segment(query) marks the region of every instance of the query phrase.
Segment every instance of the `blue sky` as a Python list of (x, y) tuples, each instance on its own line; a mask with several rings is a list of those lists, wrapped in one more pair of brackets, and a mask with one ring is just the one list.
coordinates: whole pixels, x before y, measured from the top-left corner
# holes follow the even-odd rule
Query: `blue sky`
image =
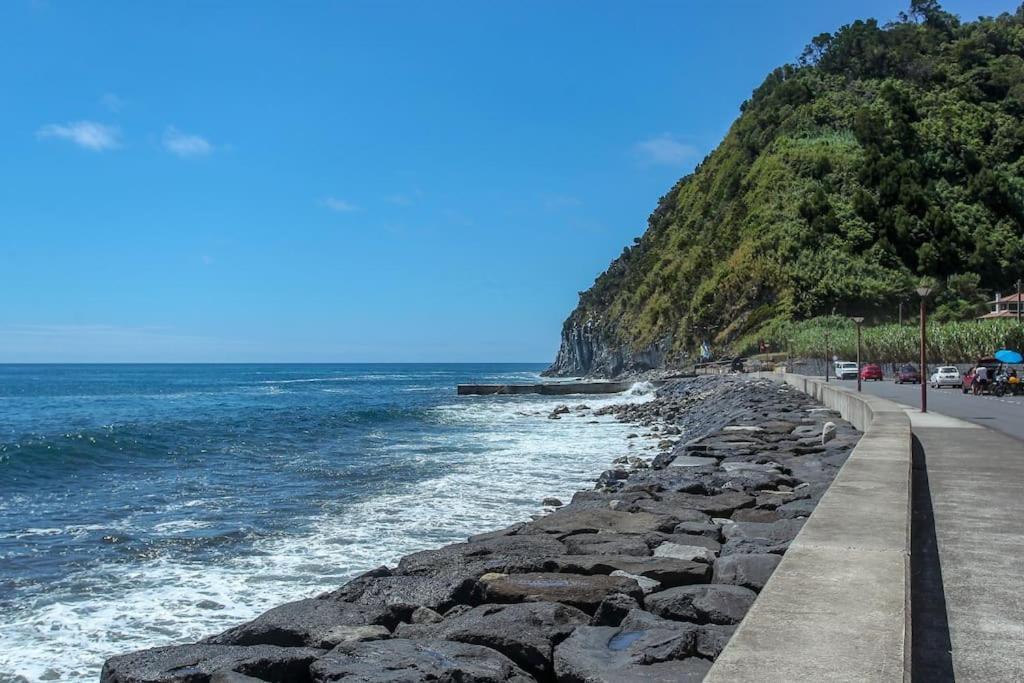
[[(0, 303), (0, 362), (126, 361), (549, 361), (556, 351), (561, 322), (593, 279), (643, 228), (659, 196), (715, 147), (749, 94), (773, 67), (796, 58), (811, 36), (863, 16), (894, 19), (904, 2), (502, 2), (96, 3), (14, 0), (0, 4)], [(965, 19), (1014, 9), (1016, 0), (945, 2)]]

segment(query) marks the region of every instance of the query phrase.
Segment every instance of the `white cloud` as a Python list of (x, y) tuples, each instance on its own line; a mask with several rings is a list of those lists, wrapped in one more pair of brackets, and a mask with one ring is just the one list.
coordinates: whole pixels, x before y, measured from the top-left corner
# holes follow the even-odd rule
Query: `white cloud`
[(421, 189), (417, 188), (407, 193), (397, 193), (385, 196), (385, 200), (390, 203), (395, 205), (404, 207), (411, 206), (424, 197), (424, 193)]
[(114, 93), (105, 93), (100, 100), (101, 105), (113, 113), (119, 113), (125, 104), (124, 100)]
[(89, 121), (79, 121), (65, 124), (49, 124), (42, 127), (36, 133), (38, 138), (57, 138), (71, 141), (81, 147), (95, 151), (100, 151), (117, 148), (119, 144), (119, 130), (115, 127)]
[(666, 133), (634, 144), (634, 150), (641, 159), (647, 163), (656, 164), (676, 165), (681, 164), (695, 157), (698, 153), (696, 148), (679, 140), (670, 134)]
[(198, 135), (185, 133), (170, 125), (165, 131), (163, 139), (163, 146), (170, 152), (182, 158), (190, 158), (208, 155), (213, 150), (213, 146), (204, 138)]
[(333, 197), (328, 197), (321, 201), (322, 205), (338, 213), (345, 213), (357, 211), (359, 207), (352, 203), (346, 200)]

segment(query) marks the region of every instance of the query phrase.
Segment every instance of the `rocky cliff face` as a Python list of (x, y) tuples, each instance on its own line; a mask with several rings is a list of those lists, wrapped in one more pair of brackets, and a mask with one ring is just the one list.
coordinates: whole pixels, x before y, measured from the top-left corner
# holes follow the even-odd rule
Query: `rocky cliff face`
[(579, 321), (572, 315), (563, 326), (560, 347), (555, 361), (543, 374), (547, 376), (567, 376), (616, 377), (627, 374), (666, 366), (666, 352), (672, 346), (668, 339), (637, 351), (624, 345), (607, 331), (590, 320)]

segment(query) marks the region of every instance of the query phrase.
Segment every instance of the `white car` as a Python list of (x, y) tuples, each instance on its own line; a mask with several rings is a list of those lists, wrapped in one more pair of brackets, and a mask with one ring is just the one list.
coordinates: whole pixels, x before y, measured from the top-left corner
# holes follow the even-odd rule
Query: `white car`
[(858, 375), (858, 367), (856, 362), (850, 362), (836, 361), (834, 364), (834, 369), (835, 377), (840, 380), (847, 379), (856, 379)]
[(944, 386), (957, 387), (961, 387), (962, 381), (960, 373), (957, 367), (953, 366), (940, 366), (931, 376), (929, 382), (932, 387), (938, 389)]

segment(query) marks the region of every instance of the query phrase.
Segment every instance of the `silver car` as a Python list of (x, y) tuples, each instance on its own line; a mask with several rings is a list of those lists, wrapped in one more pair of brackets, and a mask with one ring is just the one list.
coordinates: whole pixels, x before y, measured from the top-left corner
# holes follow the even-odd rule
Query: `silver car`
[(956, 366), (939, 366), (931, 376), (929, 382), (932, 387), (938, 389), (945, 386), (952, 387), (960, 387), (962, 383), (960, 372)]

